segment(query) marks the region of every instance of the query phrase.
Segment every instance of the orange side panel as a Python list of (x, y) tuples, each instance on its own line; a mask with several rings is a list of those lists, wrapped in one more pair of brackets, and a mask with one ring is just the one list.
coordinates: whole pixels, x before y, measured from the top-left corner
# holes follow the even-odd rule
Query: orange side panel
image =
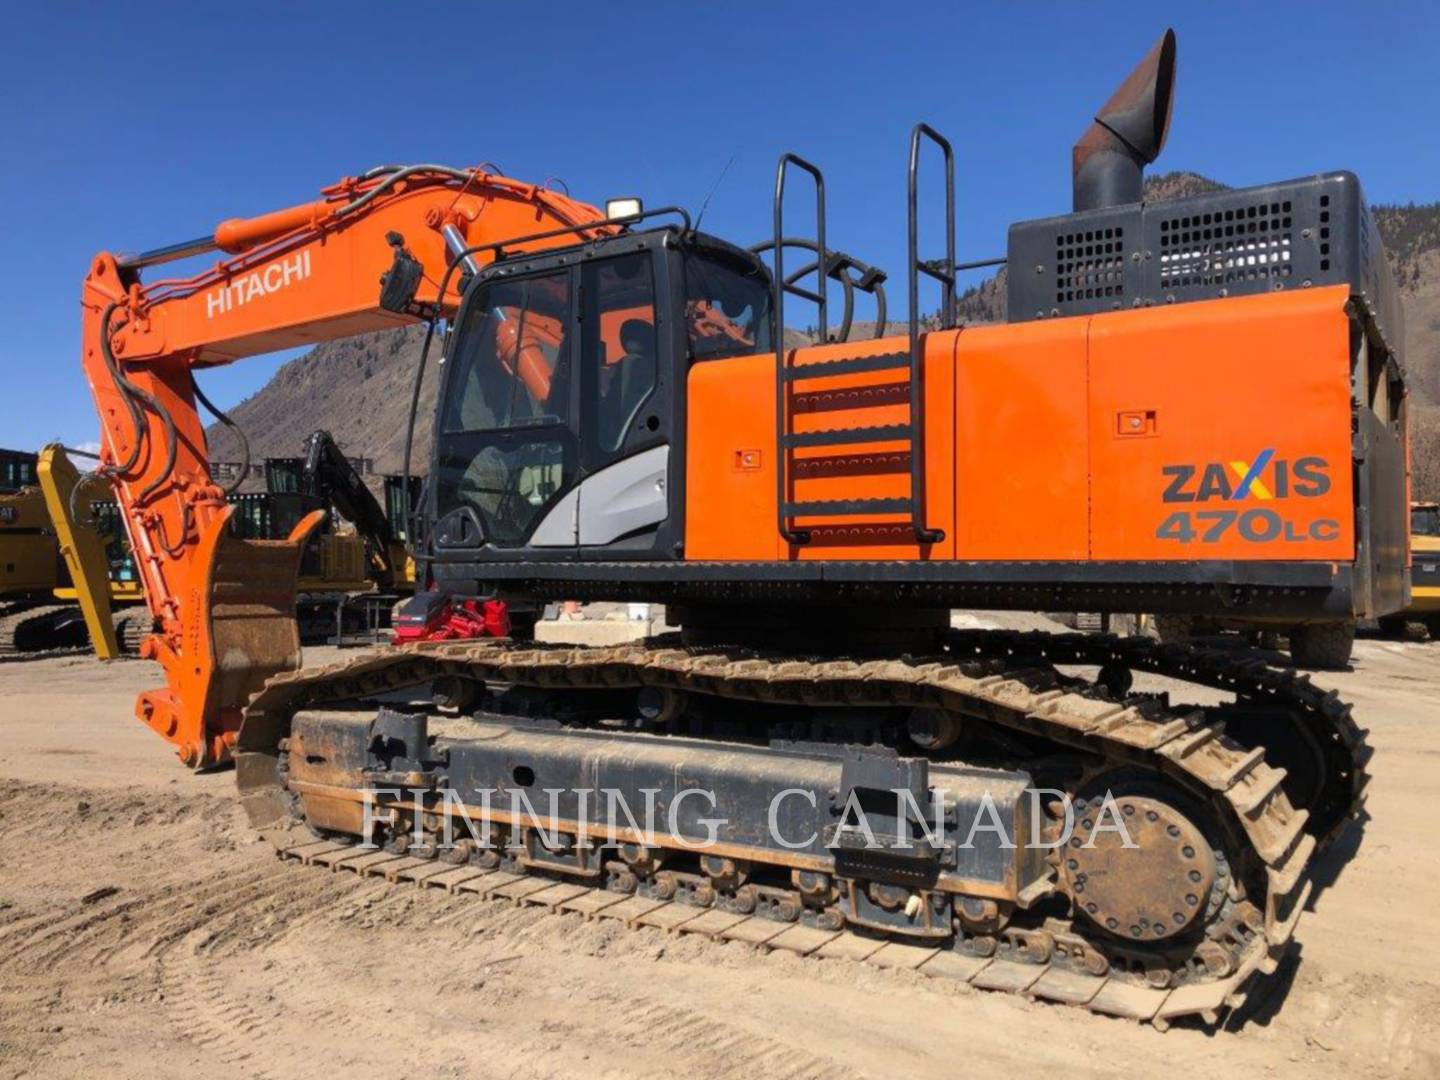
[(963, 560), (1078, 560), (1087, 557), (1089, 520), (1086, 396), (1086, 340), (1089, 318), (1068, 319), (966, 329), (960, 334), (956, 360), (956, 558)]
[(1354, 554), (1350, 432), (1349, 328), (1344, 286), (1106, 314), (1090, 320), (1092, 558), (1099, 560), (1351, 560)]
[[(918, 546), (907, 518), (893, 514), (798, 518), (794, 522), (811, 533), (811, 543), (793, 548), (789, 557), (802, 560), (953, 559), (954, 354), (957, 331), (930, 333), (924, 339), (926, 526), (942, 530), (945, 537), (937, 544)], [(908, 497), (911, 490), (907, 440), (799, 449), (791, 466), (792, 496), (797, 502)], [(790, 400), (791, 430), (798, 433), (907, 423), (910, 416), (908, 371), (903, 368), (806, 380), (794, 386)], [(877, 340), (811, 347), (797, 351), (791, 363), (797, 370), (822, 361), (909, 352), (908, 338), (890, 337)]]
[[(689, 373), (686, 556), (693, 560), (856, 559), (953, 559), (954, 357), (956, 333), (931, 333), (926, 340), (927, 525), (944, 530), (945, 540), (921, 549), (907, 524), (898, 528), (896, 515), (798, 518), (795, 524), (812, 532), (812, 543), (792, 549), (780, 539), (775, 498), (774, 357), (766, 355), (697, 363)], [(803, 501), (906, 497), (909, 491), (908, 441), (799, 449), (790, 470), (792, 498)], [(905, 423), (909, 417), (907, 372), (904, 368), (808, 379), (790, 391), (791, 431), (804, 432)], [(831, 359), (867, 357), (909, 350), (905, 338), (798, 349), (790, 361), (796, 368)]]
[(775, 498), (774, 355), (767, 354), (694, 363), (688, 375), (686, 470), (686, 559), (696, 560), (774, 561), (782, 555)]
[[(766, 355), (696, 364), (689, 375), (686, 552), (695, 560), (849, 559), (1076, 560), (1352, 560), (1354, 553), (1350, 435), (1349, 336), (1345, 288), (1332, 288), (931, 334), (926, 339), (928, 522), (947, 538), (925, 552), (879, 517), (799, 519), (815, 540), (800, 549), (783, 546), (776, 527), (773, 357)], [(903, 443), (800, 449), (790, 470), (797, 501), (897, 497), (909, 491)], [(902, 423), (908, 416), (903, 369), (806, 380), (790, 397), (793, 431)], [(799, 350), (793, 365), (903, 350), (903, 338)]]

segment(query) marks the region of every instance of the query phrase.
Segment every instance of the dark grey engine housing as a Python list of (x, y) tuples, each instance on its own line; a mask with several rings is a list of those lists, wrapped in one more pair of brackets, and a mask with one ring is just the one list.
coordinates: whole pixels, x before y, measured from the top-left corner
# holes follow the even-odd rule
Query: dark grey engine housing
[(1008, 243), (1008, 319), (1014, 322), (1347, 283), (1386, 353), (1398, 356), (1403, 336), (1402, 314), (1381, 241), (1358, 179), (1350, 172), (1335, 173), (1154, 203), (1133, 203), (1018, 223), (1010, 227)]

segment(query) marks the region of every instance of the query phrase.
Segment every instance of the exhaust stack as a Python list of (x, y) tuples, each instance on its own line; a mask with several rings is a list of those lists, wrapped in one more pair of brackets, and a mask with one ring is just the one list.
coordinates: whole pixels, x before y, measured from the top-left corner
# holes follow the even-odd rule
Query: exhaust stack
[(1176, 38), (1173, 30), (1168, 30), (1098, 112), (1094, 121), (1074, 145), (1072, 171), (1073, 210), (1080, 211), (1141, 202), (1143, 167), (1156, 159), (1164, 146), (1172, 111), (1176, 58)]

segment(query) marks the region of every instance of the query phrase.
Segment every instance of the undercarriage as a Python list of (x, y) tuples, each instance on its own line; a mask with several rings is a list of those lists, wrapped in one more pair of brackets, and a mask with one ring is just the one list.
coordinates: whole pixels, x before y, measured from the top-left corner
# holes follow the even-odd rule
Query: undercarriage
[(48, 602), (44, 599), (30, 601), (20, 600), (0, 604), (0, 659), (36, 657), (61, 652), (83, 649), (88, 644), (88, 633), (79, 608), (73, 604)]
[[(1308, 863), (1362, 806), (1368, 751), (1346, 705), (1297, 676), (1240, 656), (1103, 636), (952, 631), (932, 654), (889, 659), (769, 652), (657, 639), (645, 645), (584, 649), (499, 642), (441, 644), (360, 656), (332, 667), (276, 676), (249, 704), (235, 758), (249, 818), (282, 854), (332, 867), (551, 905), (595, 916), (855, 959), (904, 956), (910, 967), (1161, 1024), (1189, 1015), (1212, 1023), (1278, 964), (1309, 894)], [(1178, 680), (1215, 704), (1173, 704), (1167, 692), (1135, 689), (1137, 676)]]
[[(0, 603), (0, 660), (31, 660), (57, 655), (86, 653), (93, 647), (81, 608), (76, 603), (56, 603), (43, 601)], [(144, 638), (153, 632), (153, 618), (144, 604), (115, 608), (110, 614), (121, 656), (138, 656)]]

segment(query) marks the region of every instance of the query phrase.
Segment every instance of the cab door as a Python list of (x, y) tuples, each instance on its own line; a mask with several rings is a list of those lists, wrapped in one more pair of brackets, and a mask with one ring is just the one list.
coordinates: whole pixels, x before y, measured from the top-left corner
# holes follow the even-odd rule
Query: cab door
[(577, 542), (583, 553), (592, 548), (597, 556), (654, 551), (660, 543), (660, 529), (670, 515), (670, 468), (672, 423), (670, 361), (674, 351), (668, 337), (674, 329), (656, 315), (664, 264), (649, 247), (585, 262), (581, 271), (582, 358), (580, 368), (581, 478), (575, 492)]
[(454, 329), (437, 416), (434, 545), (440, 555), (482, 548), (519, 558), (529, 549), (563, 555), (573, 554), (579, 522), (572, 505), (581, 467), (576, 378), (580, 332), (575, 316), (576, 270), (564, 267), (515, 277), (494, 276), (476, 282)]

